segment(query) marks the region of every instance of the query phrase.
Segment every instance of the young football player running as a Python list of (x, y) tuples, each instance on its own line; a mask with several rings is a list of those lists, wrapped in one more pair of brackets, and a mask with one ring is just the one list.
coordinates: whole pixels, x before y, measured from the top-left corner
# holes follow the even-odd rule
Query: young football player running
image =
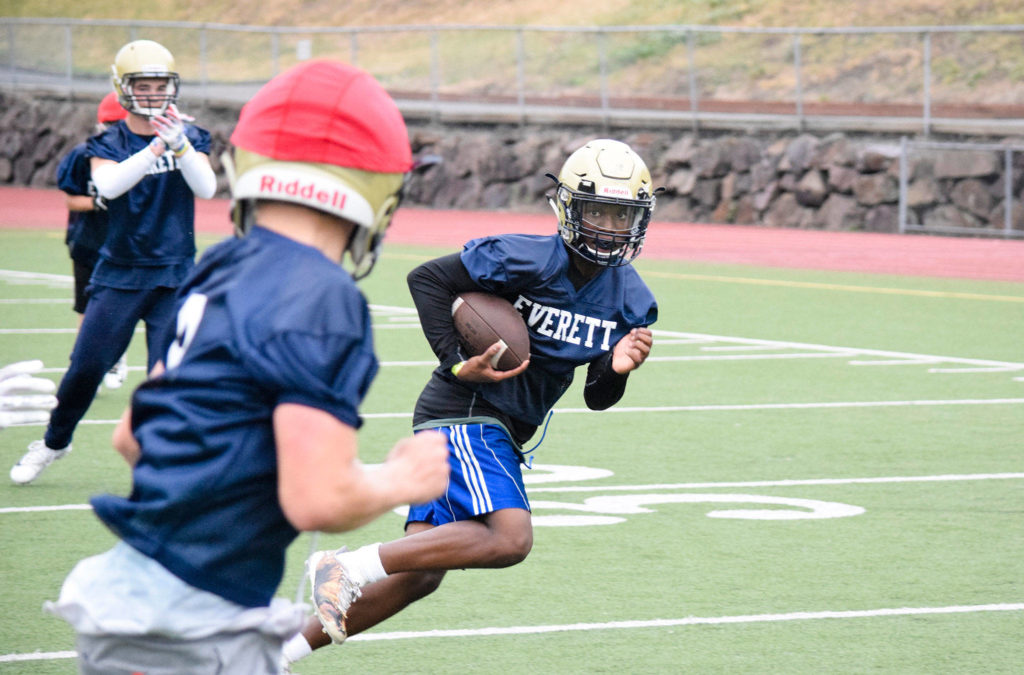
[[(649, 327), (658, 317), (654, 296), (630, 264), (640, 252), (655, 203), (650, 174), (641, 158), (621, 141), (602, 139), (589, 142), (569, 156), (556, 180), (555, 196), (548, 198), (558, 217), (558, 233), (546, 236), (505, 235), (472, 240), (460, 252), (424, 263), (409, 274), (408, 283), (427, 339), (440, 362), (415, 405), (413, 429), (438, 429), (448, 438), (450, 481), (443, 497), (410, 508), (403, 538), (350, 551), (327, 551), (314, 554), (308, 562), (316, 616), (285, 646), (285, 658), (292, 662), (318, 648), (370, 628), (437, 589), (448, 569), (508, 567), (523, 561), (531, 550), (533, 539), (530, 508), (522, 478), (523, 449), (572, 381), (576, 367), (588, 366), (584, 395), (588, 408), (601, 411), (615, 404), (624, 393), (628, 375), (647, 359), (653, 342)], [(527, 321), (531, 343), (531, 358), (512, 371), (500, 372), (489, 365), (500, 344), (473, 358), (463, 353), (453, 326), (451, 308), (454, 297), (464, 291), (488, 291), (511, 301)]]
[[(97, 194), (91, 178), (90, 160), (86, 152), (86, 143), (82, 142), (71, 149), (59, 162), (57, 170), (57, 186), (66, 196), (65, 202), (68, 210), (66, 242), (72, 262), (74, 285), (74, 312), (78, 313), (80, 326), (87, 301), (86, 289), (99, 256), (99, 251), (105, 240), (108, 228), (106, 201)], [(97, 109), (97, 122), (94, 133), (102, 133), (111, 124), (125, 118), (128, 112), (120, 103), (116, 92), (110, 92), (101, 101)], [(109, 389), (116, 389), (123, 385), (127, 369), (124, 354), (103, 378), (103, 385)]]
[(173, 313), (175, 292), (195, 263), (194, 223), (195, 197), (210, 198), (216, 193), (216, 179), (209, 162), (210, 133), (183, 121), (176, 107), (179, 79), (172, 53), (154, 41), (138, 40), (127, 44), (116, 54), (111, 81), (128, 116), (86, 142), (95, 191), (107, 204), (108, 231), (87, 289), (89, 297), (67, 371), (57, 390), (58, 405), (52, 413), (43, 439), (32, 442), (23, 458), (9, 472), (14, 484), (30, 484), (50, 463), (69, 454), (75, 429), (93, 401), (101, 381), (126, 350), (139, 320), (145, 321), (149, 371), (155, 364)]
[[(360, 465), (357, 446), (358, 408), (377, 370), (368, 304), (354, 281), (371, 271), (412, 163), (407, 131), (397, 106), (371, 75), (348, 65), (320, 59), (299, 65), (269, 81), (244, 107), (231, 139), (235, 149), (233, 192), (237, 236), (209, 249), (181, 288), (176, 305), (177, 331), (152, 377), (135, 391), (131, 405), (114, 433), (114, 445), (134, 467), (130, 497), (98, 496), (91, 501), (96, 514), (122, 541), (106, 553), (81, 561), (66, 579), (58, 602), (47, 606), (75, 627), (81, 673), (279, 673), (282, 642), (300, 630), (309, 609), (273, 595), (282, 579), (286, 549), (301, 530), (345, 531), (362, 525), (401, 504), (433, 499), (443, 491), (449, 470), (444, 436), (427, 431), (398, 442), (382, 465), (372, 470)], [(347, 251), (352, 273), (340, 265)]]

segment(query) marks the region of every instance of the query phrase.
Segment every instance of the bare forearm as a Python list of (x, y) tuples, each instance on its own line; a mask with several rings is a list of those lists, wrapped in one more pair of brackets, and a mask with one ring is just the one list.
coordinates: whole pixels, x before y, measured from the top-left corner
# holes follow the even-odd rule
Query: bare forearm
[[(114, 447), (130, 466), (134, 467), (140, 458), (141, 452), (141, 447), (134, 435), (132, 427), (132, 410), (130, 404), (124, 411), (112, 435), (112, 443)], [(157, 377), (165, 371), (164, 363), (160, 360), (150, 372), (149, 379)]]
[(87, 212), (92, 211), (96, 208), (93, 197), (86, 195), (66, 195), (66, 206), (69, 211), (82, 212)]
[(133, 434), (131, 424), (131, 407), (125, 409), (112, 435), (112, 442), (114, 447), (130, 466), (134, 467), (138, 460), (141, 452), (141, 448)]
[(207, 155), (198, 152), (189, 146), (187, 150), (178, 160), (182, 174), (195, 196), (204, 199), (209, 199), (213, 197), (217, 187), (216, 178), (209, 161)]
[(356, 528), (402, 504), (427, 501), (443, 492), (447, 479), (447, 446), (443, 436), (436, 433), (424, 433), (399, 441), (382, 466), (367, 469), (358, 459), (356, 430), (324, 411), (297, 404), (282, 404), (273, 412), (278, 464), (278, 496), (285, 515), (296, 529), (341, 532)]
[(315, 529), (328, 532), (344, 532), (359, 528), (391, 510), (411, 501), (407, 493), (391, 476), (386, 466), (367, 467), (356, 461), (350, 470), (351, 480), (347, 482), (347, 487), (334, 486), (334, 505), (327, 510), (328, 518)]

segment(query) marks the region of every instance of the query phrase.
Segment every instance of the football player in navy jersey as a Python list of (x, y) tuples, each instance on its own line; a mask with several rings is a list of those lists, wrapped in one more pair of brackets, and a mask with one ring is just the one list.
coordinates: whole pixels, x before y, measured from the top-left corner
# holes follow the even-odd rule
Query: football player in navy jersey
[(128, 347), (138, 321), (145, 321), (149, 371), (155, 365), (166, 329), (173, 318), (174, 293), (195, 263), (194, 221), (195, 197), (210, 198), (216, 193), (216, 179), (208, 158), (210, 133), (185, 121), (176, 108), (179, 80), (172, 54), (160, 44), (146, 39), (128, 43), (116, 54), (111, 81), (128, 115), (86, 142), (86, 153), (90, 158), (91, 178), (99, 197), (106, 201), (109, 227), (87, 289), (89, 297), (67, 371), (57, 391), (58, 404), (52, 413), (43, 439), (32, 442), (23, 458), (9, 472), (14, 484), (30, 484), (50, 463), (69, 454), (75, 429), (93, 401), (101, 381)]
[(297, 632), (308, 616), (308, 606), (273, 597), (283, 577), (286, 549), (301, 530), (344, 531), (358, 527), (402, 504), (433, 499), (442, 493), (449, 473), (444, 435), (427, 431), (399, 441), (381, 466), (365, 469), (358, 458), (359, 407), (377, 371), (368, 303), (354, 281), (371, 271), (412, 162), (408, 133), (398, 108), (379, 83), (361, 69), (319, 59), (296, 66), (271, 80), (244, 107), (232, 136), (235, 157), (230, 161), (237, 237), (210, 247), (181, 287), (176, 304), (176, 327), (150, 379), (139, 386), (114, 436), (114, 445), (134, 468), (131, 495), (92, 498), (95, 513), (121, 540), (111, 551), (79, 562), (63, 584), (59, 601), (47, 607), (74, 626), (82, 673), (279, 673), (283, 641)]
[[(649, 326), (658, 318), (655, 298), (630, 263), (640, 252), (655, 203), (650, 174), (641, 158), (625, 143), (599, 138), (572, 153), (556, 179), (555, 195), (549, 198), (558, 218), (558, 235), (504, 235), (472, 240), (460, 252), (424, 263), (410, 273), (407, 280), (427, 339), (440, 362), (416, 403), (412, 428), (440, 430), (448, 440), (450, 481), (443, 497), (410, 508), (403, 538), (350, 551), (319, 551), (308, 560), (316, 614), (284, 650), (290, 663), (321, 647), (372, 627), (437, 589), (448, 569), (508, 567), (523, 561), (531, 550), (533, 538), (530, 510), (521, 472), (525, 446), (573, 380), (575, 369), (587, 366), (584, 396), (587, 407), (603, 411), (622, 397), (629, 373), (645, 362), (653, 343)], [(499, 372), (489, 364), (501, 343), (472, 358), (463, 352), (453, 326), (451, 308), (454, 297), (464, 291), (488, 291), (509, 300), (524, 315), (531, 339), (531, 358), (512, 371)]]
[[(105, 200), (97, 194), (91, 179), (90, 161), (86, 151), (86, 143), (82, 142), (71, 149), (59, 162), (57, 170), (57, 186), (66, 196), (65, 202), (68, 210), (66, 241), (72, 262), (74, 286), (74, 299), (73, 310), (79, 314), (79, 326), (83, 317), (87, 299), (86, 290), (93, 270), (98, 260), (100, 248), (105, 241), (108, 225)], [(120, 105), (116, 92), (110, 92), (101, 101), (97, 109), (97, 122), (94, 133), (102, 133), (111, 124), (125, 118), (128, 112)], [(104, 385), (111, 389), (119, 388), (123, 382), (126, 366), (123, 354), (115, 365), (104, 377)]]

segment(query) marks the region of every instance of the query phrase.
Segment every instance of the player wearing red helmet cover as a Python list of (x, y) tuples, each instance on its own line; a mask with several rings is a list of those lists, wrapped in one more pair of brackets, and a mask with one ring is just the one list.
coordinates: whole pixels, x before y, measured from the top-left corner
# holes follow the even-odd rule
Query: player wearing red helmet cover
[(97, 127), (97, 132), (105, 130), (106, 126), (116, 121), (123, 119), (127, 116), (128, 112), (120, 103), (116, 92), (110, 92), (101, 99), (97, 109), (97, 124), (104, 126), (101, 128)]
[(283, 73), (264, 86), (243, 109), (234, 133), (233, 194), (237, 236), (209, 248), (178, 293), (176, 328), (151, 379), (139, 387), (114, 434), (115, 447), (133, 467), (133, 490), (129, 497), (105, 495), (91, 500), (95, 513), (122, 541), (109, 552), (81, 561), (64, 582), (59, 601), (48, 606), (76, 628), (81, 672), (278, 673), (283, 641), (300, 630), (307, 608), (274, 596), (282, 578), (286, 548), (302, 530), (345, 531), (364, 524), (399, 505), (435, 497), (443, 491), (448, 472), (444, 438), (427, 432), (399, 441), (379, 468), (367, 471), (358, 460), (359, 405), (377, 371), (368, 304), (342, 262), (347, 256), (354, 271), (368, 273), (412, 163), (407, 132), (397, 108), (373, 77), (357, 68), (329, 61), (311, 61)]

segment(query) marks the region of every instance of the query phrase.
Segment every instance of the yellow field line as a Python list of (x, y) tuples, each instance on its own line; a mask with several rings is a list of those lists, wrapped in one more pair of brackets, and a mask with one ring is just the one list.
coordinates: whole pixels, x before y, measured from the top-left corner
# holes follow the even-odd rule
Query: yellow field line
[(1011, 296), (958, 292), (859, 286), (816, 282), (806, 282), (787, 280), (776, 280), (714, 275), (656, 272), (645, 270), (643, 276), (683, 280), (708, 281), (730, 283), (841, 291), (925, 297), (947, 298), (1024, 303), (1024, 296)]

